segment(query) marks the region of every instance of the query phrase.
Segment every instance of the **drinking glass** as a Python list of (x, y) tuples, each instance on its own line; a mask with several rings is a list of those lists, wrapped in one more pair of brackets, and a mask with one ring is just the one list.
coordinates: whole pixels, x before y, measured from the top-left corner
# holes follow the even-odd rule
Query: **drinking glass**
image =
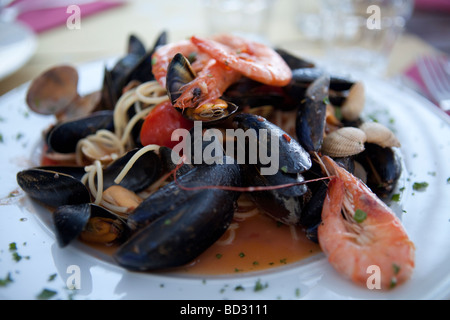
[(406, 21), (410, 18), (414, 4), (414, 0), (321, 0), (322, 32), (322, 37), (327, 63), (330, 68), (338, 71), (355, 70), (381, 75), (385, 73), (390, 55), (396, 41), (403, 31)]
[(265, 41), (266, 35), (268, 29), (271, 10), (274, 0), (204, 0), (204, 7), (208, 29), (210, 34), (225, 33), (232, 33), (251, 38), (254, 40)]

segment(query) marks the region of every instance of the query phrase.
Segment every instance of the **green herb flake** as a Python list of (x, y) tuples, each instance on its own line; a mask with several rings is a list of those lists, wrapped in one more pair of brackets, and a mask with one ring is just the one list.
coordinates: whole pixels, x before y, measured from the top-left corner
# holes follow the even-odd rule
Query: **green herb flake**
[(256, 266), (257, 265), (259, 265), (259, 262), (258, 261), (254, 261), (252, 264)]
[(22, 258), (23, 257), (16, 252), (13, 252), (12, 255), (14, 261), (19, 262)]
[(429, 185), (427, 182), (415, 182), (413, 185), (413, 190), (418, 191), (425, 191), (426, 189)]
[(268, 283), (262, 284), (259, 278), (255, 284), (254, 291), (254, 292), (258, 292), (263, 290), (267, 288), (268, 287)]
[(153, 66), (157, 63), (157, 59), (154, 57), (152, 57), (151, 62), (152, 67)]
[(57, 293), (58, 292), (48, 289), (44, 289), (35, 297), (39, 300), (48, 300), (55, 296)]
[(16, 139), (17, 140), (19, 140), (24, 137), (24, 134), (19, 132), (18, 134), (17, 132)]
[(394, 276), (391, 280), (390, 285), (391, 290), (392, 288), (396, 287), (397, 283), (397, 280)]
[(57, 276), (56, 272), (55, 274), (50, 275), (47, 281), (50, 282), (54, 280)]
[(400, 200), (400, 194), (393, 194), (391, 198), (392, 201), (399, 202)]
[(219, 253), (217, 255), (216, 253), (216, 258), (219, 259), (221, 259), (223, 255)]
[(400, 271), (401, 267), (400, 269), (400, 266), (394, 263), (392, 266), (393, 268), (394, 274), (397, 275)]
[(242, 252), (240, 252), (239, 255), (239, 257), (244, 258), (245, 256), (246, 255)]
[(285, 264), (287, 264), (287, 258), (283, 258), (285, 259), (280, 259), (280, 263)]
[(450, 185), (450, 177), (448, 179), (447, 177), (447, 181), (446, 179), (448, 185), (449, 183)]
[(3, 143), (4, 141), (3, 136), (0, 132), (0, 143)]
[(295, 292), (295, 296), (298, 297), (300, 297), (300, 288), (296, 288)]
[(335, 116), (338, 120), (342, 120), (343, 118), (342, 112), (340, 107), (336, 107), (334, 111), (335, 111), (334, 114), (335, 112)]
[(287, 173), (288, 168), (286, 167), (288, 166), (284, 166), (280, 168), (281, 171), (285, 173)]
[(0, 287), (5, 287), (9, 284), (13, 282), (13, 280), (11, 276), (11, 275), (10, 271), (4, 279), (0, 279)]
[(17, 246), (15, 242), (11, 242), (9, 245), (9, 251), (15, 251), (17, 250)]
[(330, 101), (328, 96), (326, 96), (325, 98), (324, 96), (323, 103), (326, 105), (330, 104)]
[(245, 291), (245, 288), (241, 285), (239, 285), (235, 287), (234, 290), (235, 291)]
[(355, 212), (354, 217), (353, 215), (354, 220), (358, 223), (362, 223), (367, 217), (367, 213), (360, 209), (357, 209)]

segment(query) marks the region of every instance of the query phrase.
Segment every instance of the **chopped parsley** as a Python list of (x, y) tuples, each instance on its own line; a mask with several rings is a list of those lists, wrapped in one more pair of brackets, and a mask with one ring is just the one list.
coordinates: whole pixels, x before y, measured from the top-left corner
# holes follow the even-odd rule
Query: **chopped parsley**
[(57, 276), (56, 272), (55, 274), (50, 275), (47, 281), (50, 282), (54, 280)]
[(400, 200), (400, 194), (393, 194), (391, 198), (392, 201), (399, 202)]
[(429, 185), (427, 182), (415, 182), (413, 185), (413, 189), (416, 191), (425, 191), (426, 189)]
[(400, 269), (400, 266), (394, 263), (392, 266), (393, 268), (394, 274), (397, 275), (400, 271), (401, 267)]
[(360, 209), (357, 209), (355, 212), (354, 217), (353, 215), (354, 220), (358, 223), (362, 223), (367, 217), (367, 213)]
[(50, 299), (56, 295), (57, 293), (58, 292), (48, 289), (45, 288), (35, 297), (39, 300), (46, 300)]
[(259, 278), (255, 284), (254, 291), (255, 292), (261, 291), (267, 288), (268, 287), (268, 283), (262, 284), (260, 279)]
[(0, 279), (0, 287), (5, 287), (9, 284), (13, 282), (13, 280), (11, 276), (11, 274), (9, 271), (7, 275), (4, 279)]
[(235, 287), (234, 290), (237, 291), (244, 291), (245, 290), (243, 286), (241, 285), (239, 285)]
[(217, 259), (221, 259), (223, 255), (219, 253), (217, 253), (216, 256)]
[(246, 255), (242, 252), (240, 252), (239, 255), (239, 257), (244, 258), (245, 256)]
[(447, 177), (447, 181), (446, 179), (448, 185), (449, 183), (450, 185), (450, 177), (448, 179)]

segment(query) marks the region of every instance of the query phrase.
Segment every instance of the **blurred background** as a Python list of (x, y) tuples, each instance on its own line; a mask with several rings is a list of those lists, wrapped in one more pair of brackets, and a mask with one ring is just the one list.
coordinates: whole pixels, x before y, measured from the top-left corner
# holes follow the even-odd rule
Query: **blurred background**
[[(0, 14), (2, 22), (0, 32), (0, 58), (6, 44), (23, 35), (29, 44), (15, 53), (6, 53), (7, 58), (0, 59), (5, 67), (10, 58), (22, 56), (22, 64), (9, 74), (0, 77), (0, 95), (30, 80), (51, 66), (66, 63), (75, 65), (91, 61), (125, 54), (128, 36), (135, 33), (148, 47), (152, 46), (158, 34), (163, 30), (168, 30), (170, 42), (186, 38), (193, 34), (206, 35), (219, 31), (224, 26), (230, 30), (251, 34), (256, 38), (272, 45), (284, 47), (306, 58), (319, 59), (325, 55), (326, 43), (322, 36), (322, 28), (328, 21), (322, 19), (320, 5), (326, 0), (248, 0), (244, 1), (234, 0), (223, 1), (207, 0), (168, 0), (164, 1), (144, 0), (112, 1), (18, 0), (14, 1), (0, 0), (5, 7)], [(389, 56), (387, 76), (402, 73), (413, 64), (416, 56), (431, 52), (441, 52), (450, 53), (450, 0), (416, 0), (410, 12), (403, 13), (405, 17), (404, 31), (394, 44)], [(68, 12), (68, 4), (79, 4), (81, 15), (78, 24), (73, 11)], [(32, 30), (32, 36), (21, 30), (11, 30), (11, 24), (25, 26)]]

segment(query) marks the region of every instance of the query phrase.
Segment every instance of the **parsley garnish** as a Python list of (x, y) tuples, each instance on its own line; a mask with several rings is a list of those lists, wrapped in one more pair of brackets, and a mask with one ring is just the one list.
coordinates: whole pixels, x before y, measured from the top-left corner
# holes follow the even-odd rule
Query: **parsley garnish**
[(357, 209), (353, 217), (356, 222), (361, 223), (367, 218), (367, 213), (360, 209)]
[(391, 198), (391, 200), (396, 202), (400, 201), (400, 194), (393, 194)]
[(430, 185), (426, 182), (415, 182), (413, 185), (413, 189), (416, 191), (423, 191)]
[(245, 254), (242, 252), (240, 252), (239, 255), (239, 257), (243, 258), (244, 256), (245, 258)]
[(7, 275), (4, 279), (0, 279), (0, 287), (5, 287), (9, 284), (13, 282), (13, 279), (11, 278), (11, 274), (9, 271)]
[(254, 288), (254, 292), (257, 292), (267, 288), (268, 287), (268, 283), (264, 284), (264, 286), (261, 282), (259, 278), (256, 283)]
[(56, 295), (57, 293), (58, 292), (48, 289), (43, 289), (37, 296), (36, 298), (39, 300), (46, 300), (50, 299)]

